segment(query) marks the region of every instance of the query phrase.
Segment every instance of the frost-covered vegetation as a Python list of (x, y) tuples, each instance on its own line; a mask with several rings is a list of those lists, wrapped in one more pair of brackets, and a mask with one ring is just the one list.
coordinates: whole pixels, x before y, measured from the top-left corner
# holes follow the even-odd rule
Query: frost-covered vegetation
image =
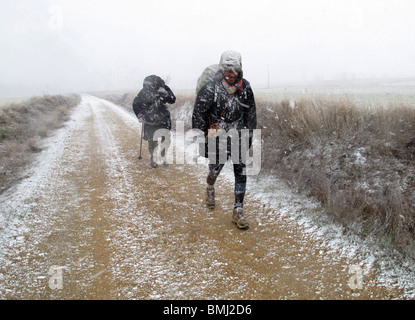
[(343, 225), (345, 229), (365, 237), (372, 236), (387, 245), (391, 245), (402, 252), (411, 253), (413, 249), (415, 232), (414, 226), (415, 210), (415, 107), (397, 100), (385, 104), (380, 99), (362, 100), (355, 96), (320, 96), (304, 96), (296, 100), (273, 101), (269, 99), (258, 99), (258, 106), (263, 138), (263, 169), (284, 179), (301, 191), (306, 192), (320, 201), (328, 214), (334, 221)]
[(80, 96), (76, 95), (66, 96), (59, 95), (55, 96), (46, 95), (41, 97), (34, 97), (27, 100), (2, 106), (0, 110), (0, 193), (7, 189), (17, 180), (21, 178), (23, 171), (31, 161), (33, 154), (41, 151), (41, 141), (56, 129), (60, 127), (65, 120), (68, 120), (72, 108), (80, 102)]

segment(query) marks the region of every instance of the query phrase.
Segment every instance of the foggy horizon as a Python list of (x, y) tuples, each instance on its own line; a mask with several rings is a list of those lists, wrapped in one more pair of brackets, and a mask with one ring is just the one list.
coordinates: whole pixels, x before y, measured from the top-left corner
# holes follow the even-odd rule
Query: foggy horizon
[(415, 77), (415, 23), (412, 16), (415, 3), (410, 0), (389, 1), (385, 0), (345, 0), (333, 1), (323, 0), (269, 1), (265, 0), (229, 2), (217, 1), (203, 2), (198, 0), (112, 1), (23, 0), (17, 1), (6, 0), (1, 3), (0, 31), (2, 40), (0, 58), (0, 98), (62, 93), (95, 91), (140, 90), (145, 75), (156, 74), (168, 80), (173, 89), (194, 89), (198, 77), (206, 66), (219, 62), (221, 53), (227, 50), (235, 50), (241, 52), (244, 76), (254, 88), (274, 87), (283, 84), (327, 80), (351, 80), (355, 79)]

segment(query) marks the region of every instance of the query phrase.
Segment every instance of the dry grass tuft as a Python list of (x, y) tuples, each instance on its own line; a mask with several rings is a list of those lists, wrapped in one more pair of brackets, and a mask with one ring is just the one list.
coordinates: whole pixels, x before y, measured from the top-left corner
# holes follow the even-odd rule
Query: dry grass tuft
[(68, 120), (72, 108), (80, 102), (80, 96), (52, 96), (34, 97), (26, 101), (11, 104), (0, 109), (0, 184), (1, 182), (0, 194), (7, 189), (20, 178), (23, 170), (30, 162), (33, 154), (41, 151), (40, 143), (42, 138), (46, 137), (52, 132), (61, 126), (64, 121)]

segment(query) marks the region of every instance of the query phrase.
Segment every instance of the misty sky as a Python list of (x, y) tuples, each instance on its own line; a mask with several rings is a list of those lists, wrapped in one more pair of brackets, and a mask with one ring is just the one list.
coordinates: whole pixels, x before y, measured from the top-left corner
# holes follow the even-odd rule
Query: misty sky
[(0, 0), (0, 97), (27, 96), (35, 94), (97, 90), (141, 89), (143, 79), (146, 75), (156, 74), (168, 79), (172, 89), (194, 88), (197, 78), (207, 65), (218, 63), (222, 52), (231, 49), (242, 53), (244, 77), (249, 80), (254, 88), (266, 87), (269, 73), (271, 86), (286, 82), (351, 77), (415, 76), (415, 0), (249, 0), (226, 1), (222, 0), (147, 0), (143, 1), (121, 0), (114, 1), (66, 0)]

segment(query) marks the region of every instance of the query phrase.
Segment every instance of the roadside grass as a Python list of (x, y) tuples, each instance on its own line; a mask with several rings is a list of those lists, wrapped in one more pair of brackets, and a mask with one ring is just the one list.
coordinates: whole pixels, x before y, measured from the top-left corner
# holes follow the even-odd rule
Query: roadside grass
[(42, 139), (48, 136), (55, 130), (62, 126), (64, 121), (68, 120), (72, 108), (80, 103), (80, 96), (76, 95), (64, 96), (60, 95), (52, 96), (46, 95), (41, 97), (34, 97), (20, 102), (2, 106), (0, 112), (0, 194), (9, 188), (17, 181), (22, 178), (23, 170), (30, 164), (34, 154), (42, 150), (41, 143)]
[(329, 217), (335, 222), (343, 225), (346, 232), (352, 232), (364, 238), (372, 236), (387, 247), (393, 247), (401, 252), (412, 256), (414, 252), (415, 220), (415, 107), (398, 99), (384, 106), (384, 101), (375, 99), (356, 99), (360, 97), (346, 95), (324, 96), (302, 96), (296, 100), (283, 100), (278, 102), (271, 99), (257, 99), (259, 118), (259, 126), (262, 130), (263, 148), (263, 169), (283, 179), (300, 191), (304, 192), (320, 201)]

